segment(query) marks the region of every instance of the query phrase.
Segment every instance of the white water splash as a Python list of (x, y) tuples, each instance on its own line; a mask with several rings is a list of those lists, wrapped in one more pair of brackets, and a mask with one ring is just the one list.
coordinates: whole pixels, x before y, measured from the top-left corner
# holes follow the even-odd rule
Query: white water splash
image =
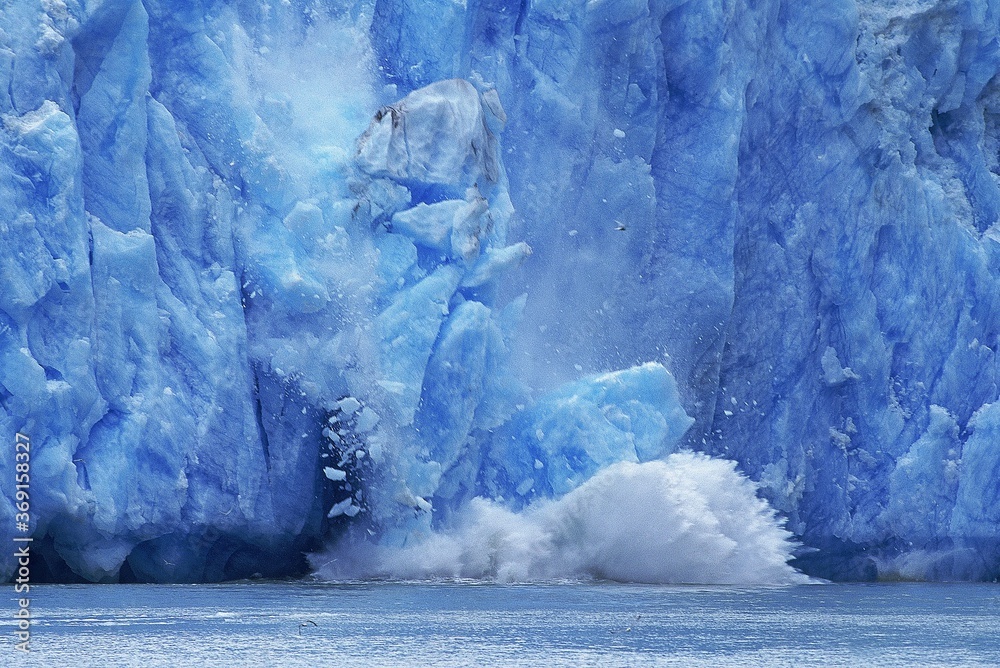
[(677, 453), (660, 462), (613, 464), (559, 500), (538, 502), (520, 512), (511, 511), (494, 502), (476, 498), (460, 513), (452, 528), (424, 535), (399, 548), (344, 542), (328, 553), (314, 558), (320, 576), (334, 579), (374, 577), (413, 579), (450, 577), (488, 579), (506, 582), (590, 577), (629, 582), (723, 584), (782, 584), (808, 581), (787, 563), (792, 554), (791, 534), (781, 527), (767, 503), (757, 497), (754, 484), (735, 470), (735, 463), (692, 453)]

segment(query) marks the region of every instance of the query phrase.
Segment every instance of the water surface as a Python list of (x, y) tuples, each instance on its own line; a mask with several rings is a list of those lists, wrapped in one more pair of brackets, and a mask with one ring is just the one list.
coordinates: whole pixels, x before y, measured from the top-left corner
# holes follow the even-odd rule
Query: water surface
[(1000, 665), (1000, 585), (936, 584), (812, 585), (765, 588), (643, 586), (600, 583), (509, 585), (466, 583), (330, 583), (294, 582), (211, 585), (52, 585), (32, 587), (32, 653), (26, 658), (14, 652), (12, 631), (0, 656), (0, 665), (79, 666), (391, 666), (642, 666), (993, 666)]

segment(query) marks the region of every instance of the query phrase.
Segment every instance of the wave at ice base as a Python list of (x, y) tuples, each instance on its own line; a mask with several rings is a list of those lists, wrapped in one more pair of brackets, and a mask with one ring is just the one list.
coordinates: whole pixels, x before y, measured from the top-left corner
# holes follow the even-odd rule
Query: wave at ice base
[(791, 534), (781, 527), (767, 503), (756, 496), (754, 484), (736, 471), (733, 462), (687, 452), (672, 454), (664, 460), (643, 463), (621, 462), (607, 467), (574, 490), (556, 500), (540, 500), (517, 513), (486, 499), (476, 498), (466, 506), (450, 529), (436, 531), (402, 547), (344, 545), (313, 559), (320, 576), (332, 579), (379, 577), (410, 579), (459, 577), (509, 582), (588, 577), (631, 582), (709, 584), (790, 584), (809, 580), (786, 563), (792, 556)]

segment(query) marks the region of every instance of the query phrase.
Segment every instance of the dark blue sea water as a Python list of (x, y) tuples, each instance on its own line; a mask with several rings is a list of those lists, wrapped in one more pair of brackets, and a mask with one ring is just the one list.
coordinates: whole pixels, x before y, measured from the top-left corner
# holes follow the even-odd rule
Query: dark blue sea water
[(35, 614), (30, 656), (14, 652), (12, 629), (0, 654), (0, 665), (80, 666), (444, 666), (762, 666), (1000, 666), (1000, 586), (956, 584), (813, 585), (769, 588), (679, 587), (603, 584), (490, 585), (473, 583), (374, 583), (340, 584), (296, 582), (185, 586), (121, 585), (33, 586), (31, 607)]

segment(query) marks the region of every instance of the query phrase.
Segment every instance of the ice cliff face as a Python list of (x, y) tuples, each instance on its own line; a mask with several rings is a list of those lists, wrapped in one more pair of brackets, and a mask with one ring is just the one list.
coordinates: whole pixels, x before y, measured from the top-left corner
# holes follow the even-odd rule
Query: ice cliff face
[[(328, 538), (401, 550), (408, 540), (468, 526), (470, 516), (525, 511), (503, 527), (595, 526), (615, 509), (607, 480), (701, 480), (667, 505), (704, 497), (704, 508), (734, 508), (720, 489), (745, 489), (734, 471), (667, 456), (684, 446), (736, 462), (809, 550), (795, 564), (821, 577), (997, 578), (1000, 574), (1000, 407), (997, 377), (1000, 277), (1000, 6), (990, 2), (762, 2), (504, 1), (206, 2), (15, 0), (0, 10), (0, 429), (6, 442), (0, 520), (3, 536), (14, 532), (13, 434), (32, 438), (31, 508), (39, 577), (192, 581), (296, 572)], [(763, 510), (755, 534), (702, 532), (707, 545), (733, 540), (776, 570), (787, 554), (783, 536)], [(665, 459), (675, 468), (651, 479), (615, 464)], [(537, 508), (551, 497), (565, 508), (595, 508), (581, 516)], [(685, 515), (719, 526), (715, 511)]]

